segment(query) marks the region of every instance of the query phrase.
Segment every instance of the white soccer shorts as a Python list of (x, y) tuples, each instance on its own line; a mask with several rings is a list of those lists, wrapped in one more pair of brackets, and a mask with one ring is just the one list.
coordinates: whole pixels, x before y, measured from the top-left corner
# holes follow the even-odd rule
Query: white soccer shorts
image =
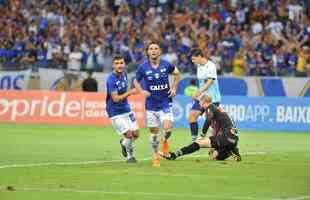
[(159, 126), (163, 124), (163, 121), (168, 120), (172, 122), (174, 121), (174, 119), (172, 109), (169, 110), (171, 111), (165, 112), (161, 110), (159, 111), (153, 111), (147, 110), (146, 113), (147, 123), (147, 127), (161, 127)]
[(113, 128), (114, 128), (119, 135), (122, 135), (130, 130), (133, 131), (135, 131), (139, 129), (137, 121), (133, 112), (129, 112), (131, 113), (126, 113), (114, 116), (111, 118), (110, 119), (112, 123)]

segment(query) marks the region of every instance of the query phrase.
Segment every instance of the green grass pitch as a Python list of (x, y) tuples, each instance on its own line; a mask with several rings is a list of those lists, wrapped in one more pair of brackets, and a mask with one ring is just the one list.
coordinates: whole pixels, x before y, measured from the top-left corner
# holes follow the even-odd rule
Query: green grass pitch
[[(136, 158), (140, 161), (136, 164), (127, 165), (121, 156), (118, 137), (111, 127), (77, 126), (0, 124), (0, 200), (82, 200), (86, 199), (97, 200), (186, 200), (193, 199), (262, 200), (302, 200), (310, 199), (310, 133), (251, 132), (247, 131), (240, 131), (240, 148), (243, 160), (240, 164), (232, 160), (224, 161), (215, 161), (209, 160), (206, 149), (202, 149), (191, 156), (186, 156), (175, 161), (162, 160), (159, 168), (152, 167), (150, 157), (151, 155), (146, 128), (141, 130), (139, 139), (136, 143)], [(174, 129), (170, 147), (174, 150), (190, 143), (191, 137), (188, 129)]]

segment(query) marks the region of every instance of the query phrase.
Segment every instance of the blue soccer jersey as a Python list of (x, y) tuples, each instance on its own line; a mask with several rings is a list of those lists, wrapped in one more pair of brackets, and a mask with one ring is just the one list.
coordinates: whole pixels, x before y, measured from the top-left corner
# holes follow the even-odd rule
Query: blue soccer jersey
[(124, 72), (119, 76), (112, 72), (109, 76), (108, 76), (106, 85), (107, 89), (106, 104), (106, 108), (108, 115), (110, 118), (114, 116), (130, 112), (131, 111), (127, 98), (122, 100), (118, 102), (114, 102), (112, 98), (112, 93), (116, 92), (116, 93), (120, 95), (125, 93), (127, 92), (128, 84), (127, 74)]
[(143, 88), (149, 92), (150, 96), (146, 100), (146, 110), (156, 111), (169, 109), (172, 105), (172, 99), (169, 95), (168, 91), (170, 90), (169, 79), (169, 74), (173, 73), (175, 69), (175, 66), (164, 60), (160, 60), (159, 66), (155, 68), (151, 66), (151, 63), (147, 60), (139, 66), (136, 75), (136, 80), (142, 83)]

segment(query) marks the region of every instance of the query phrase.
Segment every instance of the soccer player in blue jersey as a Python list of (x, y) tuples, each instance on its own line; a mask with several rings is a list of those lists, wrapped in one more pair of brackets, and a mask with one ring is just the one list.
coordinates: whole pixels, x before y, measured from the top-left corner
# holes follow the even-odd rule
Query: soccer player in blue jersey
[[(189, 120), (191, 133), (193, 142), (197, 140), (198, 136), (198, 125), (197, 121), (199, 116), (203, 113), (203, 109), (199, 103), (199, 100), (201, 96), (206, 94), (210, 96), (214, 105), (219, 106), (221, 98), (218, 82), (217, 75), (216, 63), (207, 58), (203, 50), (199, 49), (191, 49), (191, 59), (193, 63), (197, 66), (197, 78), (199, 82), (199, 89), (193, 96), (193, 104), (189, 114)], [(217, 129), (216, 124), (212, 124), (212, 129)]]
[[(171, 135), (174, 120), (172, 110), (172, 99), (176, 94), (177, 86), (180, 80), (180, 73), (177, 67), (166, 61), (160, 58), (161, 54), (161, 50), (159, 44), (155, 42), (150, 42), (146, 49), (146, 54), (148, 58), (145, 62), (139, 65), (134, 82), (134, 84), (138, 91), (146, 96), (146, 103), (145, 105), (146, 109), (147, 127), (149, 127), (150, 135), (150, 142), (153, 152), (154, 157), (153, 162), (153, 166), (160, 166), (160, 156), (158, 155), (159, 137), (159, 128), (162, 127), (164, 131), (163, 144), (163, 152), (169, 152), (168, 139)], [(174, 78), (171, 88), (169, 82), (169, 74), (173, 74)], [(143, 85), (140, 83), (143, 82)]]
[(127, 73), (124, 71), (125, 67), (125, 62), (123, 57), (119, 55), (115, 55), (113, 59), (113, 72), (108, 76), (106, 85), (107, 89), (106, 104), (106, 110), (111, 121), (113, 127), (116, 131), (122, 137), (120, 141), (123, 156), (127, 158), (127, 163), (135, 163), (137, 162), (133, 154), (133, 142), (138, 138), (139, 134), (138, 129), (138, 125), (134, 114), (131, 110), (130, 106), (128, 102), (127, 97), (131, 95), (137, 94), (137, 90), (135, 89), (128, 90), (128, 84)]

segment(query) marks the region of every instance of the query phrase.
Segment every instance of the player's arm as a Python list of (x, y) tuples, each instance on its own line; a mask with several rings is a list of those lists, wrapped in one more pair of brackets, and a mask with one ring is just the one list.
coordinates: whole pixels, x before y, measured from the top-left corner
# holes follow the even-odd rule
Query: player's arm
[(207, 133), (212, 121), (213, 117), (213, 113), (212, 109), (208, 108), (207, 110), (206, 108), (206, 119), (203, 125), (203, 129), (202, 130), (203, 134), (206, 134)]
[(193, 96), (194, 99), (199, 99), (199, 98), (201, 95), (202, 94), (206, 91), (207, 91), (211, 84), (212, 85), (214, 81), (214, 79), (210, 78), (208, 78), (205, 82), (205, 83), (200, 90), (197, 91)]
[(204, 135), (207, 134), (209, 128), (211, 124), (211, 120), (206, 119), (203, 125), (202, 132)]
[(137, 92), (138, 93), (139, 93), (147, 97), (150, 96), (150, 93), (146, 90), (143, 89), (140, 83), (137, 79), (134, 79), (133, 83), (135, 88)]
[(180, 71), (179, 71), (177, 67), (175, 67), (175, 68), (172, 74), (173, 74), (173, 78), (174, 76), (172, 86), (169, 92), (170, 95), (168, 95), (172, 97), (176, 95), (177, 87), (180, 81), (181, 77)]
[(199, 91), (202, 93), (208, 90), (209, 87), (213, 84), (214, 80), (213, 78), (208, 78), (205, 82), (205, 83), (201, 89)]
[(142, 87), (140, 83), (143, 78), (144, 74), (142, 69), (139, 67), (136, 73), (136, 75), (133, 81), (134, 87), (136, 88), (137, 92), (142, 94), (146, 96), (146, 97), (150, 96), (150, 93), (142, 88)]
[(209, 64), (206, 74), (205, 81), (204, 85), (199, 89), (200, 90), (196, 92), (193, 97), (194, 98), (198, 99), (201, 95), (202, 94), (209, 89), (210, 86), (214, 83), (215, 79), (217, 79), (216, 65), (214, 63), (210, 63), (212, 64)]
[(111, 93), (112, 98), (113, 102), (119, 102), (125, 99), (131, 95), (133, 95), (137, 93), (136, 89), (132, 89), (122, 94), (118, 94), (117, 91)]

